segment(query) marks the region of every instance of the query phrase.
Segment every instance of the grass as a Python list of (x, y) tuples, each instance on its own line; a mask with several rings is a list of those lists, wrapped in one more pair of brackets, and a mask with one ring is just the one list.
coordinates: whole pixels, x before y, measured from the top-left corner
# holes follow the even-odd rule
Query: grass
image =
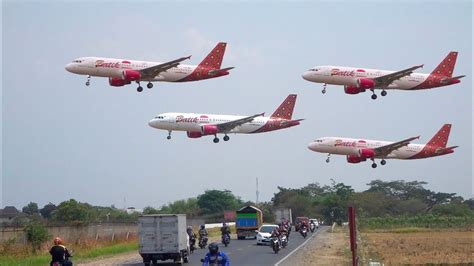
[[(127, 252), (136, 251), (138, 250), (138, 246), (137, 242), (124, 242), (120, 243), (115, 243), (97, 247), (87, 247), (74, 249), (73, 246), (74, 253), (73, 262), (76, 263), (80, 261), (88, 260), (103, 257), (111, 256)], [(49, 264), (51, 257), (49, 254), (43, 254), (48, 252), (44, 252), (40, 255), (16, 256), (0, 255), (0, 265), (5, 266), (15, 266), (19, 265), (23, 266), (34, 266), (39, 265), (43, 266)]]

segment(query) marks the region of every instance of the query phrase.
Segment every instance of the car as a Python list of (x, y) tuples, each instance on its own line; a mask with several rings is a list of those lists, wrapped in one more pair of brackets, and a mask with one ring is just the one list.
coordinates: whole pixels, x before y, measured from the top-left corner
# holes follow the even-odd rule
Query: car
[(278, 228), (278, 225), (272, 224), (263, 224), (257, 231), (257, 245), (270, 245), (271, 243), (271, 232), (274, 230), (272, 229)]

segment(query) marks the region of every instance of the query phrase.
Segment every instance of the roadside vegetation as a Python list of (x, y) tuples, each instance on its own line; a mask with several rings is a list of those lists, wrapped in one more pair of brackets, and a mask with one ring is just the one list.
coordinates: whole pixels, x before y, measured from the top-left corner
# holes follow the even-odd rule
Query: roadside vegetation
[[(454, 193), (436, 192), (424, 188), (427, 183), (422, 181), (405, 181), (401, 180), (389, 181), (375, 180), (368, 183), (368, 190), (357, 192), (350, 186), (332, 181), (330, 185), (323, 185), (312, 183), (300, 188), (289, 188), (279, 187), (270, 201), (260, 203), (256, 206), (262, 210), (264, 222), (273, 224), (274, 220), (273, 210), (277, 208), (291, 208), (293, 217), (304, 216), (321, 219), (327, 226), (335, 223), (339, 225), (347, 222), (347, 206), (356, 206), (357, 224), (362, 240), (361, 247), (367, 247), (366, 251), (361, 251), (362, 258), (379, 258), (384, 256), (376, 250), (370, 248), (372, 242), (369, 233), (407, 234), (429, 232), (434, 230), (453, 233), (465, 231), (472, 235), (474, 216), (474, 199), (464, 199)], [(52, 239), (46, 228), (52, 225), (65, 225), (84, 226), (91, 223), (118, 222), (123, 223), (136, 223), (139, 214), (122, 210), (113, 206), (107, 207), (95, 206), (70, 199), (57, 205), (50, 203), (39, 209), (37, 203), (31, 202), (21, 210), (23, 215), (16, 217), (10, 225), (26, 229), (29, 246), (18, 247), (14, 238), (0, 243), (0, 265), (44, 265), (49, 258), (46, 247)], [(142, 214), (151, 214), (180, 213), (192, 218), (204, 219), (208, 223), (224, 222), (223, 211), (234, 211), (246, 205), (255, 205), (254, 202), (243, 200), (228, 190), (208, 190), (196, 197), (171, 202), (159, 207), (146, 207)], [(136, 240), (125, 243), (95, 243), (91, 245), (73, 247), (76, 252), (75, 261), (106, 255), (136, 250)], [(219, 229), (210, 229), (211, 241), (219, 241)], [(461, 237), (459, 243), (465, 243)], [(464, 252), (463, 248), (457, 247)]]

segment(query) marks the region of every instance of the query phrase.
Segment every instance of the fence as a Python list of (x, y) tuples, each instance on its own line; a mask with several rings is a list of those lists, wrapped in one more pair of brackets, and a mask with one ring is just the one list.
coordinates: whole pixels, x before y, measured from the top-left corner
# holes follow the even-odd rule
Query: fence
[[(65, 240), (65, 242), (81, 244), (79, 243), (86, 241), (109, 241), (127, 239), (137, 236), (137, 224), (126, 224), (104, 223), (99, 224), (91, 224), (83, 226), (52, 226), (46, 227), (52, 236), (58, 236)], [(0, 243), (13, 239), (19, 244), (26, 244), (27, 240), (26, 234), (23, 228), (19, 227), (4, 227), (0, 229)]]

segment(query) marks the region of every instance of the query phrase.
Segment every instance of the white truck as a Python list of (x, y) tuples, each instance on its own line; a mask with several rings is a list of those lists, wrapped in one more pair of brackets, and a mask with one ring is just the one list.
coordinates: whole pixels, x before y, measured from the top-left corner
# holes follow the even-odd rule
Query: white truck
[(158, 215), (143, 215), (139, 217), (138, 222), (139, 248), (139, 253), (143, 259), (144, 265), (157, 264), (158, 259), (162, 261), (171, 259), (179, 263), (187, 263), (189, 254), (189, 240), (186, 231), (186, 215), (182, 214), (160, 214)]
[(290, 224), (293, 224), (292, 217), (292, 212), (290, 208), (278, 208), (274, 210), (275, 219), (275, 223), (280, 223), (284, 220), (286, 220), (290, 222)]

